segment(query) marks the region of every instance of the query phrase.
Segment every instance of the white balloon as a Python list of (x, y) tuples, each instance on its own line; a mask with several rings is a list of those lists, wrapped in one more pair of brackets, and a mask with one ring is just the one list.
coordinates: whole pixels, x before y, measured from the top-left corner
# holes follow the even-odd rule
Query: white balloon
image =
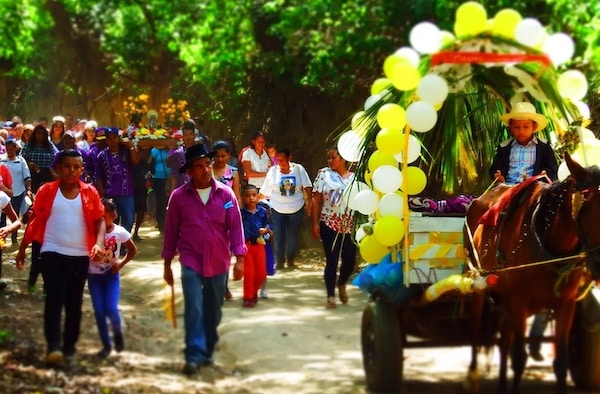
[(363, 227), (361, 225), (357, 230), (355, 234), (355, 241), (358, 243), (367, 235)]
[(357, 162), (360, 158), (364, 149), (362, 145), (362, 138), (359, 134), (352, 130), (349, 130), (342, 134), (339, 139), (337, 145), (338, 151), (340, 155), (344, 159), (349, 162)]
[(569, 99), (574, 102), (582, 100), (587, 93), (588, 85), (585, 75), (580, 70), (568, 70), (559, 75), (557, 82), (557, 88), (561, 96)]
[(402, 47), (397, 50), (394, 54), (399, 56), (409, 61), (414, 67), (418, 67), (420, 63), (420, 57), (419, 53), (412, 48), (410, 47)]
[(573, 40), (570, 36), (564, 33), (556, 33), (549, 36), (544, 43), (543, 50), (548, 56), (554, 65), (557, 66), (569, 61), (572, 57), (575, 49)]
[(434, 24), (430, 22), (421, 22), (413, 27), (409, 35), (409, 41), (412, 47), (417, 51), (423, 54), (431, 54), (436, 52), (441, 48), (442, 42), (442, 36), (438, 27)]
[(399, 218), (403, 218), (404, 214), (403, 210), (404, 204), (404, 200), (400, 194), (393, 192), (395, 193), (389, 193), (385, 195), (380, 199), (379, 204), (379, 213), (383, 216), (389, 216), (387, 215), (395, 216)]
[(378, 94), (372, 95), (368, 97), (365, 101), (364, 108), (365, 111), (372, 107), (373, 105), (383, 97), (381, 93), (381, 92)]
[(362, 190), (355, 196), (353, 204), (356, 206), (358, 211), (363, 214), (368, 215), (375, 213), (378, 207), (378, 197), (376, 193), (369, 189), (367, 190)]
[(515, 31), (515, 37), (516, 41), (524, 45), (528, 46), (533, 47), (540, 43), (544, 37), (544, 28), (540, 22), (536, 19), (532, 18), (523, 18), (517, 25)]
[(570, 170), (569, 170), (565, 161), (562, 161), (558, 167), (557, 176), (558, 180), (562, 182), (563, 181), (570, 175)]
[(588, 141), (595, 140), (596, 138), (593, 132), (593, 131), (583, 127), (577, 127), (578, 132), (579, 130), (580, 135), (580, 139), (584, 141), (584, 143)]
[(384, 165), (379, 167), (374, 171), (372, 176), (373, 186), (378, 190), (384, 193), (392, 193), (399, 189), (402, 183), (402, 174), (398, 168), (390, 165)]
[(421, 79), (417, 88), (417, 94), (420, 99), (429, 103), (435, 106), (442, 103), (447, 97), (449, 88), (446, 80), (442, 77), (436, 74), (428, 74)]
[(342, 196), (340, 203), (341, 208), (344, 209), (349, 208), (353, 210), (357, 210), (357, 206), (355, 204), (355, 198), (358, 193), (363, 190), (369, 190), (370, 188), (366, 183), (358, 181), (353, 181), (346, 187)]
[[(581, 101), (578, 101), (574, 103), (576, 107), (577, 107), (582, 118), (583, 119), (588, 120), (586, 119), (590, 119), (591, 113), (589, 106), (585, 103)], [(588, 131), (592, 132), (589, 130), (588, 130)], [(592, 135), (593, 137), (593, 132)]]
[(406, 110), (406, 116), (408, 125), (416, 132), (426, 132), (432, 129), (435, 125), (437, 121), (437, 113), (433, 105), (425, 101), (415, 101), (408, 106)]
[[(420, 157), (421, 153), (421, 145), (419, 141), (416, 137), (411, 134), (409, 137), (408, 146), (407, 163), (409, 164), (414, 162)], [(399, 163), (403, 163), (403, 153), (405, 152), (401, 152), (394, 155), (394, 157)]]

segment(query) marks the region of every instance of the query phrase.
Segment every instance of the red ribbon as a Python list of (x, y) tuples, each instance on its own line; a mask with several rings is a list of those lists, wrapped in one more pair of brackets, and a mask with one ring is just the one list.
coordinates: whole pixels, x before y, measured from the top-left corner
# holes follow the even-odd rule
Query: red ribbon
[(533, 54), (492, 53), (480, 52), (453, 52), (448, 51), (435, 53), (431, 57), (431, 65), (433, 66), (444, 63), (452, 63), (456, 64), (471, 63), (513, 63), (534, 62), (538, 62), (548, 66), (552, 64), (550, 59), (544, 54), (537, 55)]

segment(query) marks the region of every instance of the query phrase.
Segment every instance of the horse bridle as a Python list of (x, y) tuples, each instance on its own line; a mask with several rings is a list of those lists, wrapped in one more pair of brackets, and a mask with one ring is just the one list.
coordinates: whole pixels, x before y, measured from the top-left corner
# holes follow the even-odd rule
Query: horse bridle
[(573, 188), (574, 192), (572, 198), (572, 216), (577, 224), (578, 235), (582, 245), (581, 245), (586, 257), (586, 266), (594, 280), (600, 279), (600, 245), (590, 248), (587, 244), (587, 240), (581, 227), (579, 224), (579, 214), (584, 203), (588, 202), (593, 198), (594, 194), (600, 192), (600, 184), (593, 182), (577, 182)]

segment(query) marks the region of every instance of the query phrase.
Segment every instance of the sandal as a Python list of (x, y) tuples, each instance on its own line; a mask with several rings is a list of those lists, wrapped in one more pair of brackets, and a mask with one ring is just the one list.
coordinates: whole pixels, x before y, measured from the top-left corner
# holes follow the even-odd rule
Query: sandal
[(335, 299), (335, 297), (329, 297), (327, 298), (326, 307), (328, 309), (333, 309), (337, 307)]
[(338, 285), (338, 293), (340, 301), (344, 304), (346, 304), (347, 303), (349, 299), (348, 294), (346, 289), (346, 285), (345, 284), (343, 285)]

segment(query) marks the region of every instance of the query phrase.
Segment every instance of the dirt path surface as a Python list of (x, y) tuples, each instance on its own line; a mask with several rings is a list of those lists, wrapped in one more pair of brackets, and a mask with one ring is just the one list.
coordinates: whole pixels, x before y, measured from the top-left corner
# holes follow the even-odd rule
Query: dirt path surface
[[(333, 310), (324, 309), (325, 294), (322, 279), (322, 257), (319, 249), (305, 250), (300, 257), (298, 270), (279, 272), (268, 281), (268, 299), (260, 301), (255, 309), (241, 308), (242, 282), (229, 282), (235, 299), (225, 303), (223, 321), (220, 328), (221, 338), (216, 355), (216, 368), (203, 369), (197, 376), (189, 378), (181, 374), (183, 341), (182, 316), (183, 311), (180, 282), (176, 279), (176, 297), (177, 329), (165, 319), (164, 306), (165, 292), (162, 279), (161, 243), (158, 233), (151, 227), (144, 227), (140, 234), (144, 240), (138, 243), (140, 254), (123, 270), (121, 307), (126, 327), (125, 340), (126, 350), (119, 354), (113, 353), (107, 360), (99, 360), (94, 356), (100, 347), (89, 296), (85, 295), (82, 334), (78, 347), (78, 365), (58, 371), (46, 369), (43, 360), (45, 350), (42, 329), (43, 298), (40, 289), (34, 295), (26, 292), (26, 271), (20, 273), (8, 261), (12, 256), (5, 250), (3, 273), (10, 286), (0, 294), (0, 328), (12, 333), (0, 346), (0, 393), (204, 393), (208, 394), (303, 393), (365, 393), (365, 384), (360, 345), (360, 324), (362, 311), (368, 297), (349, 285), (350, 302)], [(406, 349), (404, 372), (406, 393), (459, 393), (469, 360), (469, 348)], [(528, 367), (523, 388), (524, 393), (554, 393), (551, 363), (547, 361)], [(494, 366), (489, 376), (484, 377), (483, 392), (494, 391), (497, 370)], [(174, 273), (179, 279), (179, 265), (174, 263)]]

